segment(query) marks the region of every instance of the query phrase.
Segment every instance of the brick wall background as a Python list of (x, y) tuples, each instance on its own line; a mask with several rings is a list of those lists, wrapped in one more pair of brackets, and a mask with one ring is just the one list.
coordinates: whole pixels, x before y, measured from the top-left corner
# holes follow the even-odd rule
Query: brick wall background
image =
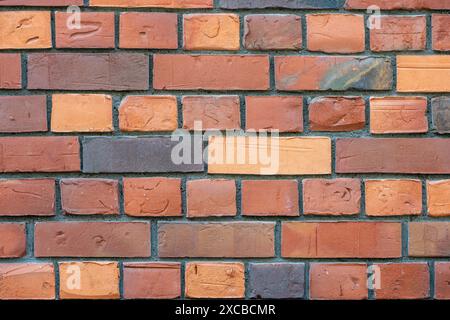
[[(450, 139), (450, 54), (450, 0), (112, 0), (2, 0), (0, 10), (0, 299), (269, 298), (336, 299), (450, 299)], [(260, 175), (261, 165), (174, 164), (171, 160), (171, 132), (179, 127), (193, 131), (197, 119), (206, 130), (251, 129), (280, 129), (280, 168), (276, 175)], [(66, 5), (81, 6), (81, 29), (69, 29)], [(368, 29), (369, 5), (381, 7), (381, 28)], [(368, 288), (368, 267), (381, 276), (380, 289)], [(211, 139), (210, 145), (223, 146), (224, 139)]]

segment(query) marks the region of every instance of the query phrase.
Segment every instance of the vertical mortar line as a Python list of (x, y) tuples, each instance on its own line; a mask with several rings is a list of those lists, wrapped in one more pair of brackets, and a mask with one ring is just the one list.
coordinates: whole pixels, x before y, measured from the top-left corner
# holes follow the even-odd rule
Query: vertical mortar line
[(62, 208), (62, 201), (61, 182), (62, 178), (55, 178), (55, 214), (57, 219), (63, 219), (64, 216)]
[(432, 14), (427, 13), (426, 16), (426, 49), (427, 51), (431, 51), (433, 50), (432, 39)]
[(53, 264), (55, 277), (55, 298), (56, 300), (60, 300), (60, 287), (61, 289), (60, 280), (60, 275), (59, 262), (55, 260), (53, 260)]
[(269, 87), (270, 93), (271, 95), (276, 94), (278, 94), (276, 87), (275, 72), (275, 58), (273, 53), (271, 51), (269, 54), (269, 61), (270, 65), (269, 68), (269, 73), (270, 89)]
[(436, 270), (435, 266), (436, 262), (435, 260), (430, 260), (432, 261), (428, 261), (429, 273), (430, 278), (429, 279), (429, 286), (430, 290), (429, 291), (430, 299), (435, 299), (435, 293), (436, 295), (435, 288), (435, 270)]
[(306, 95), (302, 95), (302, 106), (303, 110), (302, 115), (303, 113), (303, 124), (302, 122), (303, 128), (303, 133), (304, 135), (308, 135), (310, 133), (309, 120), (309, 103), (311, 98), (310, 97)]
[(371, 29), (367, 26), (370, 24), (368, 24), (370, 17), (369, 15), (365, 14), (363, 14), (364, 28), (365, 50), (370, 53), (371, 47), (370, 40), (371, 42)]
[(246, 14), (244, 13), (238, 13), (239, 21), (239, 46), (241, 51), (245, 50), (244, 44), (245, 38), (245, 18)]
[(427, 216), (427, 198), (426, 183), (427, 179), (425, 178), (419, 180), (421, 183), (421, 191), (422, 199), (421, 204), (422, 202), (422, 209), (421, 216), (422, 216), (426, 218)]
[(237, 210), (236, 218), (241, 218), (242, 216), (242, 179), (239, 177), (235, 177), (236, 189), (237, 194), (236, 198), (236, 202)]
[[(301, 51), (307, 51), (308, 42), (307, 41), (307, 23), (306, 14), (302, 13), (300, 14), (301, 20), (301, 29), (302, 43), (302, 47)], [(298, 53), (297, 51), (296, 53)]]
[(150, 221), (150, 225), (151, 245), (150, 259), (151, 261), (156, 260), (159, 258), (158, 255), (158, 220), (152, 220), (154, 221)]
[(181, 128), (182, 130), (184, 121), (183, 110), (183, 104), (182, 99), (183, 97), (177, 95), (176, 97), (177, 109), (177, 125), (180, 130)]
[(409, 241), (409, 228), (408, 230), (409, 224), (411, 222), (403, 220), (401, 222), (402, 234), (402, 238), (401, 236), (402, 242), (402, 252), (401, 259), (402, 261), (409, 256), (408, 254), (409, 244), (408, 239)]
[(51, 39), (52, 49), (56, 49), (56, 31), (55, 15), (55, 11), (53, 10), (50, 11), (51, 23), (50, 29), (51, 31)]
[(119, 177), (118, 182), (118, 192), (119, 200), (118, 198), (119, 204), (119, 217), (123, 217), (125, 216), (125, 212), (124, 205), (125, 207), (124, 188), (124, 179), (123, 177)]
[(177, 50), (182, 50), (184, 47), (184, 13), (180, 13), (178, 14), (177, 15), (177, 25), (178, 23), (177, 32), (177, 39), (178, 41)]
[(186, 275), (185, 277), (186, 269), (186, 261), (184, 258), (180, 263), (180, 290), (181, 288), (180, 297), (181, 299), (185, 299), (186, 297), (185, 293), (186, 289)]
[(357, 218), (363, 219), (367, 216), (366, 209), (366, 193), (365, 189), (366, 183), (366, 179), (363, 177), (358, 177), (359, 181), (360, 179), (361, 195), (360, 212)]
[(85, 7), (89, 7), (90, 3), (88, 2), (91, 0), (84, 0), (84, 5)]
[(119, 274), (119, 294), (120, 300), (124, 300), (125, 299), (124, 294), (124, 269), (123, 260), (119, 260), (118, 262)]
[[(113, 135), (120, 135), (120, 120), (119, 111), (121, 103), (122, 103), (122, 94), (120, 95), (112, 95), (111, 97), (112, 101), (112, 105), (113, 111), (112, 109), (113, 115)], [(125, 92), (123, 95), (126, 95)]]
[(28, 84), (28, 75), (27, 71), (28, 67), (28, 54), (24, 52), (22, 53), (23, 52), (19, 53), (21, 58), (21, 85), (23, 90), (27, 90)]
[(249, 276), (250, 278), (250, 262), (246, 261), (243, 261), (244, 267), (244, 299), (250, 299), (250, 292), (249, 287), (250, 281)]
[(117, 50), (120, 48), (120, 16), (121, 12), (119, 11), (114, 11), (114, 49)]
[(297, 188), (298, 196), (298, 197), (299, 217), (303, 217), (305, 216), (303, 202), (303, 182), (302, 178), (297, 178), (296, 180), (298, 184)]
[(281, 257), (281, 234), (282, 224), (281, 220), (277, 220), (275, 224), (275, 230), (274, 228), (275, 235), (274, 233), (275, 240), (275, 244), (274, 242), (275, 248), (275, 257), (276, 259), (280, 259)]
[(245, 131), (247, 130), (247, 125), (246, 120), (247, 122), (246, 115), (247, 106), (246, 99), (246, 95), (244, 94), (242, 94), (237, 97), (239, 97), (239, 101), (240, 117), (241, 129)]
[(34, 219), (29, 222), (26, 222), (25, 224), (26, 240), (26, 256), (30, 258), (34, 258), (34, 237), (35, 223)]
[(52, 112), (53, 107), (52, 94), (48, 93), (50, 94), (45, 93), (46, 101), (46, 105), (47, 123), (47, 134), (51, 134), (52, 132), (51, 124)]
[(187, 220), (188, 213), (187, 210), (187, 200), (188, 202), (187, 193), (187, 184), (188, 178), (185, 176), (184, 175), (181, 179), (181, 193), (182, 215), (182, 219)]
[(305, 261), (304, 266), (305, 264), (304, 273), (304, 291), (305, 289), (304, 295), (304, 299), (306, 300), (310, 300), (310, 270), (311, 268), (310, 263), (309, 261)]

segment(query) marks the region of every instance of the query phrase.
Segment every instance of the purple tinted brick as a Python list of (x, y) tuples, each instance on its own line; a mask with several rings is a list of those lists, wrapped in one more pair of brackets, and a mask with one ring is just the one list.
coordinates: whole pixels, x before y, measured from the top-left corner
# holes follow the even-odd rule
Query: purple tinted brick
[(249, 266), (249, 283), (250, 297), (253, 298), (275, 299), (288, 298), (304, 298), (305, 272), (305, 267), (303, 263), (256, 263)]
[(264, 8), (279, 8), (302, 9), (338, 9), (343, 8), (346, 1), (344, 0), (220, 0), (220, 7), (226, 9), (241, 9)]

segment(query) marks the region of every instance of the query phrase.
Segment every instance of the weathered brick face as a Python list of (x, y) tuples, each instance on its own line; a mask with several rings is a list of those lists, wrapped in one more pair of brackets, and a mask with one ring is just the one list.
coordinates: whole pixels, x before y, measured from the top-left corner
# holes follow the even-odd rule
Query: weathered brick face
[[(341, 300), (450, 299), (450, 53), (450, 0), (0, 0), (0, 300), (127, 299), (282, 299)], [(380, 281), (375, 287), (367, 280), (372, 272), (378, 272)], [(367, 11), (373, 5), (381, 9), (379, 17)], [(72, 5), (80, 7), (79, 17), (66, 8)]]

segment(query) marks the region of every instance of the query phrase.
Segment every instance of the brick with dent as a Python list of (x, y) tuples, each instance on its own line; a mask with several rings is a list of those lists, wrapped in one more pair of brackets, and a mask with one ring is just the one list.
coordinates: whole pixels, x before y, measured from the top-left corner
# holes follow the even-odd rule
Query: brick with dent
[(119, 214), (119, 198), (118, 183), (116, 180), (108, 179), (63, 179), (60, 181), (61, 199), (61, 203), (62, 209), (65, 214), (80, 215), (100, 215)]
[(4, 96), (0, 97), (0, 132), (5, 133), (43, 132), (47, 131), (47, 116), (46, 95), (37, 95), (35, 96)]
[(119, 44), (120, 48), (154, 49), (174, 49), (178, 48), (178, 22), (176, 13), (124, 12), (120, 14), (120, 33)]
[(152, 178), (124, 178), (123, 182), (124, 204), (125, 213), (130, 216), (141, 217), (151, 216), (155, 217), (172, 216), (181, 216), (182, 212), (181, 179), (177, 178), (156, 177)]
[(238, 15), (234, 14), (187, 14), (183, 16), (184, 26), (183, 25), (184, 34), (184, 49), (189, 50), (239, 50), (240, 44), (240, 19)]
[(435, 262), (434, 267), (435, 272), (434, 285), (435, 289), (435, 293), (434, 297), (437, 299), (446, 300), (450, 300), (450, 262)]

